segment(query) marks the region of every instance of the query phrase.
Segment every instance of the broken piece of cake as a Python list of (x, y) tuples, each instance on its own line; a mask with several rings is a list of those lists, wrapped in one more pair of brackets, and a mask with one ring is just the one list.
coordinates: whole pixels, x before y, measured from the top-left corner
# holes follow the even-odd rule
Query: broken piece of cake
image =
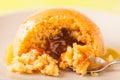
[(94, 69), (94, 66), (91, 67), (92, 64), (94, 64), (94, 57), (103, 57), (104, 51), (104, 46), (103, 41), (100, 30), (99, 29), (91, 20), (84, 15), (77, 11), (68, 9), (49, 9), (35, 14), (31, 16), (22, 23), (18, 30), (14, 40), (11, 45), (7, 48), (7, 52), (5, 58), (5, 60), (8, 65), (8, 67), (11, 71), (15, 72), (24, 73), (32, 73), (39, 72), (45, 75), (58, 76), (60, 73), (60, 69), (63, 69), (70, 68), (74, 71), (82, 76), (86, 74), (88, 70), (90, 70)]

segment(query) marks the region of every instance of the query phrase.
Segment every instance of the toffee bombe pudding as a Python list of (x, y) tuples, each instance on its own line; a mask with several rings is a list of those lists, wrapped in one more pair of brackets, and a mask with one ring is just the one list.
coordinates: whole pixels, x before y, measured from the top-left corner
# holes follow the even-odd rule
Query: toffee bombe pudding
[[(22, 23), (18, 30), (14, 40), (11, 45), (11, 49), (9, 46), (8, 51), (8, 56), (6, 56), (6, 63), (8, 64), (8, 68), (12, 71), (22, 73), (30, 73), (39, 72), (46, 75), (58, 76), (60, 73), (60, 69), (63, 69), (70, 68), (77, 73), (81, 75), (85, 75), (87, 71), (88, 70), (92, 70), (93, 68), (94, 67), (90, 67), (93, 63), (93, 58), (96, 57), (102, 57), (103, 55), (104, 50), (104, 46), (100, 30), (99, 29), (91, 20), (84, 15), (77, 11), (68, 9), (49, 9), (35, 14), (31, 16)], [(10, 55), (14, 55), (11, 59)]]

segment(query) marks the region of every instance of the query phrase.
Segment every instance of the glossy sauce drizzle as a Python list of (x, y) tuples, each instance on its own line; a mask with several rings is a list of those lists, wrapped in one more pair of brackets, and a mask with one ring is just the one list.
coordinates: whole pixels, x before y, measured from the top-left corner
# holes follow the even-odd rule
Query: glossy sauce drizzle
[(61, 54), (62, 53), (66, 51), (67, 47), (68, 46), (72, 46), (74, 42), (75, 42), (81, 45), (85, 45), (83, 44), (85, 43), (79, 42), (77, 40), (70, 36), (71, 31), (64, 28), (60, 30), (62, 31), (57, 35), (56, 36), (52, 36), (47, 40), (46, 49), (46, 50), (50, 55), (51, 56), (56, 59), (60, 59), (59, 58)]

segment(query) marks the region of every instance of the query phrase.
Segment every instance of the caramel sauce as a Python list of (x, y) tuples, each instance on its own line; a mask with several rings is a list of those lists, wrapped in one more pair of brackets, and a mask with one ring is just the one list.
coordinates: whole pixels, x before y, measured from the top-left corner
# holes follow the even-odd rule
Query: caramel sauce
[(60, 59), (59, 58), (61, 54), (62, 53), (66, 51), (67, 47), (68, 46), (72, 46), (75, 41), (77, 44), (83, 45), (85, 44), (79, 41), (79, 43), (77, 40), (70, 36), (71, 31), (64, 28), (62, 29), (61, 30), (61, 31), (58, 35), (54, 36), (50, 36), (48, 40), (47, 39), (46, 50), (50, 55), (51, 56), (56, 59)]
[(116, 50), (112, 48), (107, 48), (105, 49), (106, 51), (105, 52), (104, 59), (108, 61), (111, 61), (120, 59), (120, 55), (119, 51)]

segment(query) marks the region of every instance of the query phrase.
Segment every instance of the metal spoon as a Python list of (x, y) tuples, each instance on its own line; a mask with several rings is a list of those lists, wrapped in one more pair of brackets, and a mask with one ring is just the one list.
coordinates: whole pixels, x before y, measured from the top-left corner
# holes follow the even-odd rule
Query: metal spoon
[(107, 62), (103, 59), (99, 57), (96, 57), (96, 62), (101, 63), (99, 64), (103, 65), (100, 69), (96, 70), (87, 71), (87, 73), (98, 73), (103, 71), (110, 66), (114, 64), (120, 63), (120, 60), (116, 60), (109, 62)]

